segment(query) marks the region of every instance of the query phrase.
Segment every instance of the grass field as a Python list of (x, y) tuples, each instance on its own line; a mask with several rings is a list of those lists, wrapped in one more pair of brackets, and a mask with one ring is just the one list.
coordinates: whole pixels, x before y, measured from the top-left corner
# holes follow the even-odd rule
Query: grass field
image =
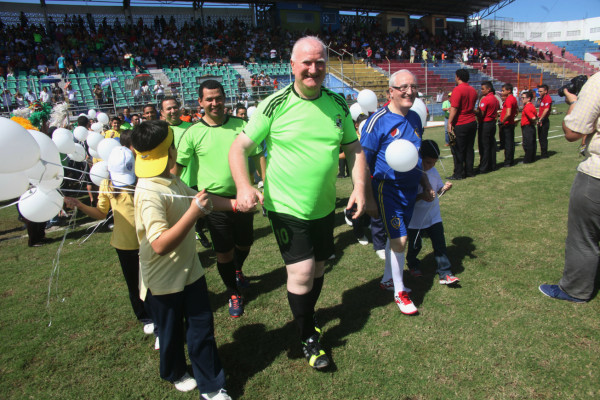
[[(350, 179), (339, 180), (335, 238), (336, 258), (328, 267), (317, 316), (324, 329), (323, 343), (331, 355), (335, 366), (324, 373), (311, 370), (302, 356), (285, 295), (285, 271), (267, 220), (257, 213), (255, 219), (255, 244), (244, 268), (252, 283), (246, 294), (247, 305), (244, 317), (234, 320), (228, 316), (224, 288), (216, 269), (214, 252), (199, 248), (199, 255), (207, 272), (220, 355), (226, 371), (228, 392), (236, 399), (589, 399), (600, 398), (600, 302), (596, 299), (586, 304), (574, 304), (545, 298), (536, 288), (542, 283), (556, 283), (562, 274), (569, 190), (578, 164), (577, 144), (565, 142), (560, 125), (563, 115), (551, 116), (551, 136), (562, 136), (550, 140), (551, 158), (527, 165), (519, 165), (458, 182), (441, 200), (449, 256), (461, 284), (455, 288), (438, 285), (430, 242), (425, 239), (422, 253), (425, 278), (406, 280), (421, 314), (413, 317), (402, 316), (389, 293), (377, 288), (384, 267), (370, 246), (359, 246), (341, 214), (351, 190)], [(79, 245), (87, 230), (79, 225), (69, 232), (59, 257), (60, 272), (54, 279), (48, 308), (46, 304), (49, 280), (64, 231), (48, 233), (56, 241), (39, 248), (28, 249), (14, 207), (0, 210), (0, 246), (3, 261), (0, 292), (0, 399), (198, 399), (198, 392), (182, 394), (158, 377), (158, 352), (153, 350), (153, 338), (144, 335), (132, 312), (115, 251), (108, 245), (110, 232), (98, 232)], [(426, 136), (443, 144), (443, 127), (426, 131)], [(442, 177), (452, 174), (450, 157), (437, 166)], [(516, 157), (524, 156), (519, 145)]]

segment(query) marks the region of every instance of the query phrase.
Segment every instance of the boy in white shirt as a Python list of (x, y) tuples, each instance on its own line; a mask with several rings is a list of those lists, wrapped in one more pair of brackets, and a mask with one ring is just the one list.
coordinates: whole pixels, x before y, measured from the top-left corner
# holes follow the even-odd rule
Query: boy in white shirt
[(439, 148), (436, 142), (429, 140), (423, 140), (420, 149), (423, 169), (434, 191), (438, 194), (431, 203), (421, 199), (422, 187), (420, 186), (412, 217), (408, 229), (408, 248), (406, 257), (409, 273), (414, 277), (422, 277), (422, 273), (419, 269), (420, 261), (417, 257), (422, 247), (422, 238), (424, 231), (431, 240), (435, 258), (438, 266), (437, 271), (440, 279), (438, 283), (449, 285), (459, 283), (459, 279), (451, 273), (451, 264), (447, 255), (444, 231), (439, 204), (439, 197), (453, 187), (451, 182), (443, 183), (435, 165), (439, 157)]

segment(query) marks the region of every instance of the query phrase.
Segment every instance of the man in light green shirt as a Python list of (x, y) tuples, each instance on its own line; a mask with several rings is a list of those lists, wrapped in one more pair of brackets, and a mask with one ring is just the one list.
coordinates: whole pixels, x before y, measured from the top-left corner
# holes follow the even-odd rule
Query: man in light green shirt
[[(349, 199), (348, 210), (356, 206), (355, 219), (363, 214), (368, 204), (370, 211), (376, 213), (370, 187), (368, 167), (354, 128), (347, 104), (342, 96), (322, 87), (326, 69), (325, 45), (316, 37), (306, 37), (297, 41), (292, 50), (291, 65), (295, 79), (294, 83), (275, 93), (259, 104), (243, 133), (237, 137), (231, 148), (229, 157), (232, 174), (237, 187), (237, 203), (240, 210), (252, 210), (259, 202), (264, 204), (286, 266), (288, 301), (299, 331), (304, 354), (310, 366), (317, 369), (326, 368), (331, 362), (319, 342), (321, 332), (314, 319), (314, 311), (323, 283), (325, 262), (333, 253), (333, 235), (335, 200), (335, 189), (340, 143), (344, 151), (352, 174), (354, 189)], [(257, 147), (262, 141), (266, 141), (268, 155), (264, 195), (250, 185), (245, 160), (248, 152)]]
[(448, 97), (442, 104), (442, 110), (444, 113), (445, 122), (444, 120), (445, 135), (445, 144), (447, 148), (449, 145), (448, 124), (450, 112), (451, 105), (450, 103), (450, 99), (452, 92), (448, 93)]

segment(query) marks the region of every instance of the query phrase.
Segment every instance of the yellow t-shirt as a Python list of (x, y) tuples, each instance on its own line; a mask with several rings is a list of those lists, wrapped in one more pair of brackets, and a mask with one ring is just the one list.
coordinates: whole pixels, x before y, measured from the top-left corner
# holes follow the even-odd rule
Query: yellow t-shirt
[(177, 177), (172, 174), (170, 178), (156, 177), (139, 179), (136, 188), (134, 198), (135, 221), (137, 236), (140, 246), (141, 285), (140, 298), (145, 300), (146, 288), (150, 289), (153, 295), (163, 295), (177, 293), (183, 291), (184, 287), (193, 283), (205, 274), (196, 251), (195, 230), (191, 229), (180, 245), (167, 255), (161, 256), (154, 252), (151, 245), (161, 234), (173, 226), (185, 213), (189, 209), (191, 202), (190, 198), (172, 197), (168, 195), (179, 195), (194, 196), (197, 192), (187, 186)]
[(137, 250), (139, 246), (136, 234), (134, 216), (133, 194), (130, 192), (125, 192), (118, 195), (113, 194), (114, 190), (109, 189), (109, 179), (104, 179), (101, 184), (97, 208), (105, 214), (112, 208), (113, 212), (114, 226), (111, 238), (110, 244), (114, 247), (121, 250)]
[(104, 137), (107, 138), (120, 138), (120, 131), (114, 130), (111, 129), (104, 132)]

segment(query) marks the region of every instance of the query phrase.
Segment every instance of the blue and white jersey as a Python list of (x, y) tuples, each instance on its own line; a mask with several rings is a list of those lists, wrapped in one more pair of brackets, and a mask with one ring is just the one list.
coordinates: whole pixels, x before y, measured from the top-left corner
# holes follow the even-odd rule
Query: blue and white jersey
[(367, 119), (361, 133), (360, 140), (372, 175), (375, 180), (391, 181), (399, 189), (405, 188), (416, 192), (422, 173), (422, 161), (420, 155), (417, 164), (412, 170), (405, 172), (397, 172), (390, 167), (385, 158), (386, 150), (389, 144), (398, 139), (405, 139), (414, 144), (418, 151), (421, 145), (423, 129), (420, 117), (415, 111), (410, 110), (406, 117), (391, 112), (387, 106), (378, 110)]

